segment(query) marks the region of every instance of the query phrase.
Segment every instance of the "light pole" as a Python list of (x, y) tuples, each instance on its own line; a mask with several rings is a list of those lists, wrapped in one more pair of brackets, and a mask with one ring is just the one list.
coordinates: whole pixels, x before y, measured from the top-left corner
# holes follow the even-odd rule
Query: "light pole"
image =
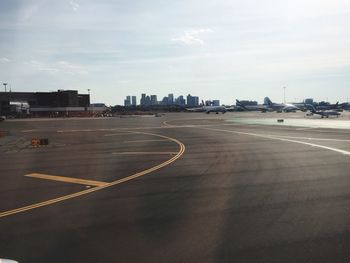
[(89, 107), (91, 104), (90, 91), (90, 89), (87, 89), (89, 97)]
[(91, 102), (90, 93), (90, 89), (86, 89), (88, 90), (89, 100), (89, 112), (90, 110), (93, 114), (93, 105), (91, 108)]
[(283, 87), (284, 93), (284, 104), (286, 104), (286, 87)]
[(6, 93), (7, 91), (7, 87), (8, 83), (3, 83), (5, 91)]

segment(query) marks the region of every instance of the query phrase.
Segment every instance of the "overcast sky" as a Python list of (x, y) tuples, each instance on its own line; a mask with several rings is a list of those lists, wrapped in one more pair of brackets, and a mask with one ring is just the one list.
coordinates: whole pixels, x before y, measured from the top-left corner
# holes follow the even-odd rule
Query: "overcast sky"
[(233, 104), (235, 99), (249, 99), (261, 101), (268, 95), (275, 102), (283, 101), (283, 86), (286, 86), (287, 101), (300, 101), (310, 96), (317, 100), (344, 101), (350, 96), (350, 0), (344, 0), (217, 0), (213, 1), (185, 0), (137, 0), (100, 1), (92, 0), (22, 0), (1, 0), (0, 5), (0, 81), (9, 83), (13, 91), (51, 91), (59, 89), (76, 89), (83, 93), (91, 88), (92, 102), (104, 102), (111, 105), (122, 104), (125, 95), (136, 95), (139, 101), (141, 93), (157, 94), (159, 100), (168, 93), (197, 95), (204, 99), (220, 99), (222, 103)]

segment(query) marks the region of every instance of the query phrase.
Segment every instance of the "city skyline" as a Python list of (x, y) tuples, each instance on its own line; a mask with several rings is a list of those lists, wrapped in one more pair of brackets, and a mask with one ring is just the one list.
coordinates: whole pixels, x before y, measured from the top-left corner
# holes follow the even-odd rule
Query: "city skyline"
[(299, 101), (311, 97), (318, 101), (327, 100), (332, 102), (348, 100), (350, 77), (350, 2), (343, 0), (311, 0), (306, 2), (301, 0), (267, 1), (250, 0), (245, 2), (220, 0), (208, 4), (198, 0), (177, 1), (140, 1), (136, 2), (76, 0), (52, 1), (18, 0), (0, 2), (0, 59), (0, 81), (13, 91), (51, 91), (60, 89), (75, 90), (85, 94), (89, 88), (92, 102), (103, 102), (110, 105), (121, 104), (129, 93), (140, 94), (145, 91), (151, 94), (195, 94), (204, 99), (219, 98), (223, 104), (234, 104), (235, 99), (249, 99), (261, 101), (267, 96), (277, 102), (284, 102), (284, 87), (286, 87), (286, 101)]
[[(190, 94), (187, 95), (186, 98), (182, 95), (177, 96), (179, 97), (174, 97), (174, 93), (169, 93), (168, 96), (164, 96), (161, 100), (158, 100), (158, 96), (154, 94), (147, 95), (146, 93), (142, 93), (138, 104), (137, 101), (137, 96), (132, 96), (128, 95), (124, 100), (124, 106), (134, 106), (139, 105), (143, 106), (164, 105), (168, 106), (175, 105), (193, 107), (199, 106), (200, 105), (198, 96), (193, 96)], [(221, 101), (219, 100), (215, 100), (219, 102)]]

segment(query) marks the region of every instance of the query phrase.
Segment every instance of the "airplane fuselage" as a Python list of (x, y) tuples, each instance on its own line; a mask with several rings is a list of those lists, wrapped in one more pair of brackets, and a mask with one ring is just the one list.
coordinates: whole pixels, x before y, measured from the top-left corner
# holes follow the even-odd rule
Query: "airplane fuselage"
[(204, 106), (203, 108), (207, 114), (211, 114), (209, 113), (214, 112), (217, 114), (220, 112), (223, 114), (226, 113), (227, 109), (225, 107), (221, 106)]

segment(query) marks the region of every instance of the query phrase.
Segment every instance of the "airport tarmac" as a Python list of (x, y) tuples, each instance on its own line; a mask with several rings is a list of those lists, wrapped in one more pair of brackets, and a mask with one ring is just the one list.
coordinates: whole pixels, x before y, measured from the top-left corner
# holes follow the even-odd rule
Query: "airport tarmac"
[[(161, 117), (111, 118), (98, 119), (54, 119), (10, 120), (0, 123), (0, 168), (0, 257), (26, 262), (260, 262), (350, 262), (350, 121), (348, 112), (338, 119), (305, 118), (305, 113), (227, 113), (223, 115), (196, 113), (168, 113)], [(32, 138), (49, 138), (49, 146), (32, 147), (28, 144)], [(277, 119), (284, 119), (284, 123), (278, 123)], [(313, 126), (314, 120), (322, 124)]]

